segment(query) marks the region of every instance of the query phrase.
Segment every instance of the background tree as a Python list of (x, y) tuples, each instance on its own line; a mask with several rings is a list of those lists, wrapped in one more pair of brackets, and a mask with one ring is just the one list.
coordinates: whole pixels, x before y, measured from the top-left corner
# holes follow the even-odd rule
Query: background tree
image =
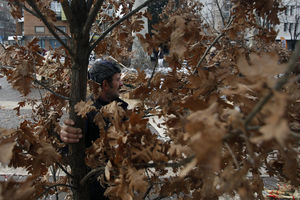
[[(2, 197), (9, 197), (13, 191), (17, 199), (23, 190), (22, 197), (31, 199), (45, 194), (45, 187), (47, 192), (55, 192), (55, 187), (65, 186), (73, 188), (73, 198), (86, 198), (83, 187), (90, 177), (96, 176), (100, 182), (108, 185), (105, 194), (112, 199), (159, 199), (172, 196), (184, 199), (214, 199), (225, 194), (238, 195), (242, 199), (263, 199), (263, 181), (260, 169), (264, 168), (268, 174), (295, 186), (299, 186), (299, 133), (291, 131), (288, 126), (290, 118), (297, 120), (299, 108), (288, 109), (287, 105), (296, 105), (299, 98), (299, 86), (293, 73), (297, 63), (300, 49), (300, 45), (286, 64), (276, 46), (272, 45), (274, 38), (273, 32), (258, 27), (257, 16), (266, 17), (271, 24), (279, 24), (277, 13), (280, 9), (279, 1), (271, 0), (232, 1), (233, 6), (230, 19), (224, 28), (213, 34), (207, 34), (200, 12), (203, 6), (199, 1), (181, 0), (169, 2), (161, 14), (168, 16), (153, 26), (152, 34), (138, 35), (145, 51), (150, 53), (162, 43), (167, 45), (170, 52), (166, 59), (172, 71), (165, 73), (155, 73), (148, 79), (142, 70), (135, 75), (128, 75), (123, 79), (134, 87), (127, 96), (141, 100), (139, 105), (125, 113), (113, 102), (99, 111), (96, 121), (100, 129), (103, 129), (103, 117), (110, 118), (111, 125), (105, 134), (101, 135), (86, 152), (85, 158), (80, 151), (81, 157), (92, 170), (87, 174), (82, 161), (81, 166), (81, 175), (74, 162), (70, 162), (72, 171), (69, 175), (75, 182), (71, 184), (65, 179), (69, 177), (62, 178), (55, 184), (40, 178), (47, 173), (48, 166), (52, 165), (56, 168), (62, 164), (55, 148), (62, 146), (54, 136), (57, 127), (57, 120), (62, 114), (62, 108), (67, 105), (64, 99), (70, 99), (70, 108), (71, 116), (78, 124), (83, 121), (74, 111), (83, 116), (93, 108), (90, 102), (79, 102), (85, 99), (87, 59), (93, 47), (99, 56), (109, 53), (114, 57), (127, 49), (122, 48), (126, 43), (121, 38), (131, 38), (131, 29), (140, 30), (142, 21), (135, 19), (126, 21), (118, 28), (113, 25), (101, 34), (97, 41), (90, 40), (87, 25), (91, 27), (93, 21), (90, 16), (96, 16), (96, 9), (111, 4), (127, 13), (131, 4), (126, 1), (61, 1), (72, 28), (70, 47), (66, 44), (54, 52), (54, 63), (45, 62), (36, 52), (39, 48), (35, 39), (26, 46), (10, 46), (2, 57), (3, 62), (16, 68), (4, 70), (11, 84), (25, 94), (29, 92), (35, 69), (47, 69), (49, 75), (55, 78), (55, 83), (40, 105), (35, 109), (34, 122), (24, 121), (17, 130), (2, 130), (1, 147), (12, 154), (1, 161), (10, 162), (10, 166), (24, 166), (32, 175), (19, 187), (10, 187), (11, 181), (2, 185)], [(150, 116), (160, 117), (165, 137), (151, 133), (148, 127)], [(254, 37), (257, 43), (254, 49), (244, 44), (247, 30), (253, 28), (259, 30)], [(41, 1), (28, 1), (37, 14), (41, 11), (51, 17), (51, 13)], [(58, 63), (60, 54), (65, 47), (67, 56), (64, 64)], [(112, 17), (102, 13), (101, 18), (108, 24), (113, 22)], [(94, 83), (90, 82), (89, 87), (94, 94), (98, 91)], [(71, 152), (79, 151), (81, 147), (71, 146)], [(73, 90), (84, 91), (78, 98)], [(215, 50), (215, 55), (207, 55), (213, 46)], [(128, 121), (122, 122), (124, 116), (128, 116)], [(95, 25), (93, 30), (102, 30)], [(18, 110), (25, 103), (21, 101)], [(79, 9), (84, 15), (78, 15)], [(37, 101), (30, 101), (35, 106)], [(103, 37), (110, 32), (109, 37)]]

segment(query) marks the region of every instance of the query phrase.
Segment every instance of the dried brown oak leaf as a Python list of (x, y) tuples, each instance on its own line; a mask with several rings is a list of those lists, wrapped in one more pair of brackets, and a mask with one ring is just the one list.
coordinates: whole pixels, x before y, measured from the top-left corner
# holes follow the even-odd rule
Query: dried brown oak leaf
[(92, 100), (88, 100), (87, 102), (82, 101), (76, 104), (75, 107), (75, 112), (77, 112), (77, 115), (81, 116), (82, 118), (86, 117), (87, 114), (93, 110), (97, 110), (96, 109), (93, 105), (93, 101)]
[(277, 54), (263, 54), (259, 55), (253, 53), (249, 55), (249, 59), (247, 60), (244, 55), (238, 58), (237, 64), (239, 71), (248, 78), (248, 79), (254, 81), (252, 82), (261, 81), (265, 82), (271, 87), (273, 87), (276, 81), (276, 76), (277, 76), (282, 73), (286, 70), (286, 65), (282, 65), (278, 64), (278, 58)]
[(11, 160), (13, 151), (12, 151), (16, 143), (17, 142), (12, 141), (5, 143), (1, 143), (0, 146), (0, 150), (1, 154), (0, 155), (0, 162), (5, 165), (9, 164)]
[(260, 133), (261, 131), (262, 135), (255, 137), (251, 138), (251, 141), (255, 143), (259, 143), (273, 139), (276, 139), (282, 146), (284, 142), (284, 141), (288, 135), (289, 131), (288, 123), (286, 119), (283, 118), (285, 113), (286, 105), (286, 95), (281, 93), (275, 92), (273, 101), (265, 108), (264, 112), (268, 113), (268, 116), (265, 121), (266, 124), (260, 128)]

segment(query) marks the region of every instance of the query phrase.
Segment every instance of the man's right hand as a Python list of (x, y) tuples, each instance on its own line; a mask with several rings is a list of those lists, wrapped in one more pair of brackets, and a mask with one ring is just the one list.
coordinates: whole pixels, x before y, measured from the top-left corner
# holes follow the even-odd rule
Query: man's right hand
[(75, 143), (79, 142), (80, 138), (82, 138), (82, 130), (79, 128), (72, 127), (75, 125), (74, 121), (70, 119), (66, 119), (65, 121), (64, 119), (64, 124), (61, 128), (60, 135), (61, 140), (66, 143)]

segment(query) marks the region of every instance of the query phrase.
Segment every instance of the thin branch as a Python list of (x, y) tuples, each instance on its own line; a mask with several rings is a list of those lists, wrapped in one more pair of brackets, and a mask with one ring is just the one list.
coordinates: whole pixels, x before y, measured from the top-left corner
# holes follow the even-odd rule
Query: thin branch
[[(189, 157), (188, 157), (178, 162), (174, 162), (170, 163), (169, 162), (151, 163), (137, 163), (132, 166), (139, 167), (150, 168), (163, 167), (161, 166), (167, 167), (178, 168), (183, 166), (191, 162), (195, 157), (194, 155)], [(90, 178), (96, 174), (103, 172), (101, 173), (103, 173), (105, 169), (105, 167), (99, 167), (92, 170), (87, 174), (82, 179), (80, 182), (81, 185), (84, 185)]]
[(91, 52), (98, 44), (98, 43), (104, 39), (108, 33), (109, 33), (117, 26), (130, 17), (153, 1), (158, 1), (156, 0), (148, 0), (146, 1), (135, 9), (130, 12), (113, 24), (101, 34), (101, 35), (91, 46), (89, 52)]
[(290, 133), (292, 136), (300, 139), (300, 134), (298, 134), (292, 131), (290, 131)]
[[(286, 71), (282, 77), (278, 80), (274, 88), (274, 90), (278, 91), (287, 83), (290, 73), (294, 71), (297, 65), (297, 62), (300, 55), (300, 43), (298, 40), (296, 47), (296, 48), (292, 56), (289, 61), (287, 70)], [(273, 96), (273, 92), (271, 91), (269, 91), (255, 106), (251, 112), (246, 118), (244, 122), (244, 125), (247, 131), (248, 128), (248, 125), (256, 115), (264, 106), (271, 98)]]
[(96, 168), (92, 170), (87, 174), (84, 176), (80, 182), (80, 186), (81, 185), (83, 186), (90, 178), (96, 174), (100, 173), (101, 172), (103, 173), (105, 169), (105, 167), (100, 167)]
[(49, 192), (49, 190), (53, 189), (51, 188), (62, 187), (67, 187), (75, 189), (77, 189), (77, 188), (71, 185), (63, 184), (57, 184), (50, 186), (46, 188), (47, 189), (36, 198), (37, 200), (41, 198), (43, 196)]
[(56, 162), (56, 163), (63, 172), (68, 176), (72, 178), (73, 178), (73, 174), (72, 176), (60, 163)]
[(148, 81), (147, 85), (147, 89), (149, 87), (154, 76), (156, 68), (157, 68), (158, 64), (158, 56), (157, 56), (153, 70), (151, 76)]
[(54, 26), (56, 30), (63, 34), (66, 38), (70, 40), (71, 38), (68, 34), (56, 26)]
[(51, 89), (39, 81), (38, 80), (34, 80), (34, 84), (35, 83), (43, 87), (43, 88), (47, 90), (53, 94), (65, 100), (68, 100), (69, 102), (70, 98), (68, 97), (66, 97), (55, 92)]
[(231, 17), (230, 21), (229, 22), (226, 26), (224, 30), (223, 29), (222, 33), (219, 34), (211, 44), (206, 50), (196, 66), (196, 67), (193, 73), (195, 74), (197, 71), (197, 70), (204, 60), (210, 50), (215, 44), (216, 43), (225, 35), (225, 33), (228, 29), (234, 20), (235, 17)]
[(97, 14), (101, 7), (104, 1), (105, 0), (97, 0), (97, 1), (94, 5), (92, 9), (91, 8), (88, 14), (88, 17), (83, 27), (83, 35), (89, 34), (89, 31), (97, 15)]
[(26, 5), (18, 1), (15, 1), (11, 3), (13, 3), (13, 4), (18, 6), (22, 8), (26, 11), (33, 15), (34, 16), (38, 18), (39, 18), (38, 14), (32, 10), (31, 10), (25, 6)]
[(108, 57), (120, 65), (123, 69), (128, 69), (129, 70), (131, 69), (127, 67), (113, 57), (111, 56)]
[(73, 55), (73, 53), (69, 47), (58, 35), (47, 20), (45, 16), (41, 13), (35, 2), (36, 1), (30, 0), (26, 0), (26, 1), (32, 8), (37, 14), (39, 19), (41, 19), (46, 26), (50, 32), (62, 45), (69, 53), (71, 55)]
[[(220, 14), (221, 16), (222, 21), (223, 25), (224, 27), (225, 25), (225, 19), (223, 15), (222, 10), (221, 8), (218, 0), (215, 0), (216, 3)], [(224, 3), (226, 3), (225, 1)]]
[[(57, 182), (56, 177), (56, 170), (53, 165), (52, 165), (51, 169), (50, 167), (53, 178), (54, 183), (56, 183)], [(58, 190), (56, 186), (55, 188), (56, 200), (58, 200)]]
[[(100, 27), (102, 23), (104, 18), (103, 17), (99, 20), (98, 27)], [(91, 42), (96, 34), (96, 32), (93, 32), (92, 37), (91, 35), (90, 42)], [(106, 12), (109, 7), (107, 6), (103, 12)]]
[(178, 162), (174, 162), (170, 163), (169, 162), (153, 163), (140, 163), (134, 164), (135, 167), (139, 167), (152, 168), (161, 167), (161, 166), (174, 168), (178, 168), (183, 166), (191, 162), (195, 157), (194, 155), (189, 157), (188, 157)]
[(240, 169), (238, 162), (232, 150), (226, 141), (225, 144), (224, 142), (225, 146), (231, 155), (235, 165), (237, 169)]
[(150, 185), (147, 190), (143, 198), (144, 199), (146, 199), (147, 196), (149, 200), (150, 198), (148, 196), (150, 192), (153, 187), (153, 183), (152, 185), (151, 180), (149, 173), (147, 169), (145, 169), (145, 171), (147, 175), (148, 181)]

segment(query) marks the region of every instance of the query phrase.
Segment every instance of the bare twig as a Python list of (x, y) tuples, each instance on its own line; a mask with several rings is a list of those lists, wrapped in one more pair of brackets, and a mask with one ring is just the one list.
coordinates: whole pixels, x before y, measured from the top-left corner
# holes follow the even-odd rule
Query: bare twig
[(69, 102), (70, 98), (68, 97), (66, 97), (55, 92), (51, 89), (39, 81), (38, 80), (34, 80), (34, 84), (35, 83), (43, 87), (43, 88), (47, 90), (53, 94), (65, 100), (68, 100)]
[[(289, 59), (288, 67), (286, 71), (282, 77), (278, 80), (274, 88), (274, 90), (278, 91), (287, 83), (290, 73), (293, 72), (296, 66), (298, 59), (300, 55), (300, 43), (298, 40), (296, 47), (296, 48), (290, 60)], [(244, 122), (244, 127), (245, 125), (246, 130), (248, 130), (248, 126), (249, 124), (256, 115), (264, 106), (271, 98), (273, 96), (273, 92), (271, 91), (269, 91), (255, 106), (252, 111), (246, 118)]]
[(231, 17), (230, 21), (228, 23), (225, 28), (215, 39), (210, 45), (211, 46), (208, 46), (202, 57), (200, 59), (193, 73), (195, 74), (207, 55), (212, 47), (225, 35), (225, 33), (228, 29), (234, 20), (234, 17)]
[[(223, 26), (225, 26), (225, 20), (224, 16), (222, 12), (222, 10), (219, 3), (219, 0), (215, 0), (217, 6), (222, 20)], [(224, 3), (226, 3), (225, 0)]]
[(50, 186), (46, 188), (47, 189), (36, 198), (37, 200), (41, 198), (43, 196), (49, 192), (49, 190), (53, 189), (51, 188), (62, 187), (67, 187), (75, 189), (77, 189), (77, 188), (71, 185), (63, 184), (57, 184)]
[(235, 165), (237, 169), (240, 169), (238, 162), (232, 150), (226, 141), (225, 144), (224, 142), (225, 146), (231, 155)]
[(150, 185), (147, 190), (143, 198), (144, 199), (146, 199), (148, 197), (149, 200), (150, 198), (148, 196), (150, 192), (153, 187), (153, 184), (151, 183), (151, 179), (147, 169), (145, 169), (145, 171), (147, 175), (148, 181)]
[(117, 63), (124, 69), (130, 69), (124, 65), (113, 57), (111, 56), (108, 57)]
[[(104, 18), (103, 17), (99, 20), (98, 25), (98, 27), (100, 27), (102, 23)], [(94, 40), (93, 39), (96, 34), (96, 32), (94, 32), (91, 37), (90, 40), (90, 42)], [(106, 12), (109, 7), (107, 6), (103, 12)]]
[(39, 18), (38, 14), (32, 10), (26, 7), (25, 4), (18, 1), (13, 1), (12, 3), (15, 5), (20, 7), (21, 8), (22, 8), (29, 13), (38, 18)]
[(294, 137), (296, 138), (300, 138), (300, 134), (296, 133), (292, 131), (290, 131), (290, 134)]
[(87, 20), (86, 21), (83, 28), (83, 33), (84, 35), (89, 34), (89, 31), (97, 15), (97, 14), (101, 7), (104, 1), (105, 0), (97, 0), (93, 7), (91, 8), (93, 9), (90, 9)]
[(63, 34), (66, 38), (70, 40), (71, 38), (69, 35), (58, 27), (56, 26), (54, 26), (57, 31)]
[(42, 21), (46, 26), (50, 32), (61, 44), (69, 53), (71, 55), (73, 55), (73, 53), (71, 49), (69, 47), (58, 35), (52, 27), (46, 18), (41, 12), (37, 6), (35, 2), (36, 1), (30, 0), (26, 0), (27, 4), (28, 3), (38, 16), (38, 18), (42, 20)]
[(188, 157), (178, 162), (170, 162), (172, 163), (168, 162), (154, 163), (138, 163), (134, 164), (135, 167), (139, 167), (152, 168), (161, 167), (161, 166), (174, 168), (178, 168), (183, 166), (191, 162), (195, 157), (194, 155), (189, 157)]
[(148, 0), (146, 1), (135, 9), (133, 10), (129, 13), (124, 16), (113, 24), (101, 34), (101, 35), (90, 47), (89, 53), (90, 52), (98, 45), (98, 43), (104, 39), (108, 33), (109, 33), (117, 26), (130, 17), (153, 1), (158, 1), (156, 0)]
[[(50, 167), (53, 178), (54, 183), (56, 183), (57, 182), (56, 177), (56, 170), (53, 165), (52, 165), (51, 169)], [(55, 189), (56, 200), (58, 200), (58, 190), (56, 186)]]
[(59, 163), (57, 161), (56, 163), (63, 172), (68, 176), (72, 178), (74, 177)]

